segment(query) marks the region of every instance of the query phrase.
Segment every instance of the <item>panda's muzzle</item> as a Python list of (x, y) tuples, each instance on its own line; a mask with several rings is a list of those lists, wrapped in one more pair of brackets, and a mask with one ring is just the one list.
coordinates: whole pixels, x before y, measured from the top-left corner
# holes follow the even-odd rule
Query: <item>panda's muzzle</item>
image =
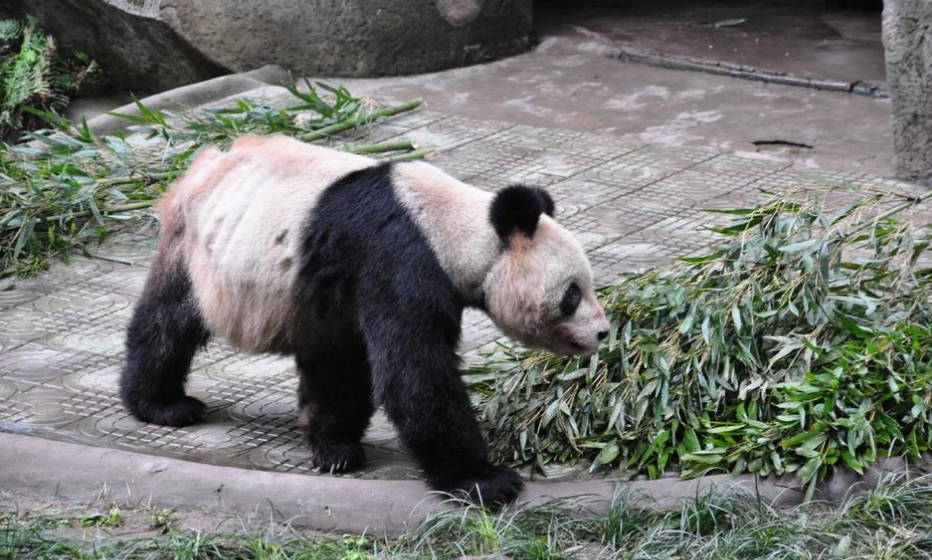
[(597, 348), (597, 342), (588, 344), (581, 341), (582, 339), (573, 327), (564, 324), (557, 327), (554, 334), (556, 339), (551, 351), (564, 355), (587, 355), (593, 353)]

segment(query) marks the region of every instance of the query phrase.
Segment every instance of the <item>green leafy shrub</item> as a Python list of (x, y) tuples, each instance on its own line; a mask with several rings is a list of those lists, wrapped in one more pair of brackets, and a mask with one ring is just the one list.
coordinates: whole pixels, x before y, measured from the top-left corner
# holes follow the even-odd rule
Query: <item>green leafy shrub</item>
[(43, 121), (30, 112), (29, 108), (44, 110), (61, 110), (67, 105), (71, 96), (92, 91), (101, 87), (104, 82), (99, 66), (80, 51), (61, 52), (51, 37), (42, 33), (33, 18), (28, 18), (25, 23), (12, 19), (0, 20), (0, 138), (10, 140), (21, 130), (42, 127)]
[(905, 454), (915, 459), (932, 445), (932, 305), (928, 270), (916, 264), (929, 242), (929, 229), (897, 220), (921, 200), (884, 192), (829, 209), (817, 198), (778, 194), (756, 207), (724, 211), (734, 217), (732, 225), (712, 229), (726, 238), (714, 252), (625, 278), (599, 291), (614, 326), (608, 340), (592, 359), (568, 359), (506, 346), (473, 372), (494, 449), (503, 458), (524, 462), (592, 460), (592, 467), (609, 466), (641, 470), (654, 477), (676, 465), (687, 478), (714, 471), (798, 474), (805, 483), (818, 481), (833, 465), (843, 464), (860, 472), (877, 458)]

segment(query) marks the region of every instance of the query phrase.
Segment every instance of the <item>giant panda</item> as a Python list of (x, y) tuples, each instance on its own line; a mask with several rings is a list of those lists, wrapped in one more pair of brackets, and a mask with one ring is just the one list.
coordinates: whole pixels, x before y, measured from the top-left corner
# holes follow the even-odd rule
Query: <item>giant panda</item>
[(157, 208), (162, 227), (156, 256), (126, 334), (127, 360), (121, 376), (121, 398), (126, 407), (138, 420), (169, 426), (187, 426), (204, 416), (205, 404), (184, 392), (193, 354), (214, 335), (247, 352), (294, 355), (299, 376), (299, 405), (314, 466), (333, 473), (359, 467), (366, 459), (360, 441), (376, 407), (382, 406), (434, 489), (466, 493), (489, 504), (513, 501), (523, 484), (514, 470), (492, 464), (459, 371), (458, 345), (464, 307), (482, 309), (503, 332), (526, 345), (569, 355), (592, 354), (610, 326), (595, 296), (590, 265), (579, 243), (553, 219), (554, 204), (544, 189), (518, 185), (491, 194), (463, 183), (425, 162), (379, 163), (366, 157), (310, 145), (283, 136), (238, 138), (226, 153), (214, 147), (201, 151), (185, 174), (163, 196)]

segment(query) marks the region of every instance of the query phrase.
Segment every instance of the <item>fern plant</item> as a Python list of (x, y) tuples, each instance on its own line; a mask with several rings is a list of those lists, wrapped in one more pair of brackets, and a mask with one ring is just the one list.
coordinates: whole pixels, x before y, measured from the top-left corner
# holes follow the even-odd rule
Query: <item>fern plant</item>
[(100, 87), (103, 82), (100, 67), (83, 53), (77, 51), (62, 53), (53, 39), (39, 30), (35, 19), (30, 17), (24, 22), (12, 19), (0, 20), (0, 138), (7, 140), (13, 139), (21, 131), (39, 127), (42, 123), (29, 108), (41, 111), (60, 110), (67, 105), (71, 96)]
[[(7, 19), (5, 20), (0, 20), (0, 41), (8, 42), (21, 35), (23, 29), (23, 25), (20, 21), (12, 19)], [(0, 51), (1, 53), (3, 44), (0, 44)]]

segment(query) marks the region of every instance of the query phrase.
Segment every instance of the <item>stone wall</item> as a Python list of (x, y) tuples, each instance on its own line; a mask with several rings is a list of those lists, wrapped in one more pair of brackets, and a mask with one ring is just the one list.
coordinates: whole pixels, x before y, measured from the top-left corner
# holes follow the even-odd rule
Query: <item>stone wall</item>
[(886, 54), (887, 79), (892, 105), (892, 122), (897, 174), (901, 178), (932, 186), (932, 0), (886, 0), (883, 13), (883, 36)]
[(532, 0), (249, 0), (3, 0), (7, 10), (37, 14), (43, 27), (67, 45), (84, 49), (97, 59), (121, 82), (140, 91), (159, 91), (231, 71), (241, 72), (273, 63), (307, 76), (372, 76), (420, 73), (481, 62), (523, 52), (532, 46)]

